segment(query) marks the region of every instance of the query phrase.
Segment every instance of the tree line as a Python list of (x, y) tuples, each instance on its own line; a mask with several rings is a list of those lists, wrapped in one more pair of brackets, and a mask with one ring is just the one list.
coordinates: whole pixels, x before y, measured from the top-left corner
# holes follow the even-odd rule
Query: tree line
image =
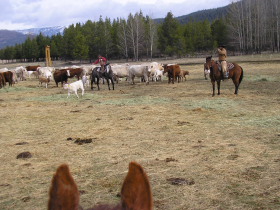
[(243, 0), (238, 2), (232, 2), (229, 13), (228, 23), (228, 27), (230, 32), (231, 44), (233, 46), (240, 51), (248, 53), (266, 51), (275, 51), (279, 52), (280, 48), (280, 0)]
[(87, 60), (91, 61), (97, 58), (98, 55), (102, 55), (110, 59), (130, 59), (136, 61), (143, 59), (152, 59), (156, 57), (171, 56), (175, 56), (179, 57), (199, 53), (209, 53), (214, 52), (218, 45), (225, 45), (233, 51), (237, 51), (246, 53), (259, 52), (266, 50), (279, 51), (279, 0), (243, 0), (231, 3), (227, 17), (218, 19), (212, 22), (206, 21), (198, 21), (192, 20), (186, 24), (182, 24), (175, 18), (171, 12), (168, 12), (162, 23), (156, 23), (150, 16), (144, 16), (141, 11), (134, 14), (129, 14), (128, 19), (118, 18), (112, 21), (108, 18), (103, 19), (101, 16), (98, 21), (94, 22), (90, 20), (83, 24), (79, 23), (73, 24), (64, 30), (63, 34), (58, 34), (51, 37), (46, 37), (41, 34), (32, 39), (28, 38), (23, 44), (19, 44), (0, 50), (0, 59), (10, 60), (15, 59), (19, 60), (36, 61), (41, 60), (45, 58), (45, 45), (51, 46), (51, 56), (53, 60), (61, 59), (70, 60)]

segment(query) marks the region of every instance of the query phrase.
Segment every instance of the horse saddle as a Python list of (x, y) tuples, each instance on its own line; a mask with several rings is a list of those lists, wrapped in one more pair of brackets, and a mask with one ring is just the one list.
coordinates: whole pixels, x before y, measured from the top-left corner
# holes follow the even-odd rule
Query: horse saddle
[[(225, 62), (227, 63), (227, 70), (230, 70), (234, 68), (234, 64), (229, 62)], [(220, 72), (222, 69), (222, 67), (220, 61), (216, 61), (216, 62), (218, 66)]]
[(109, 73), (110, 67), (109, 68), (109, 64), (110, 63), (106, 64), (105, 65), (98, 68), (97, 71), (101, 73), (106, 73), (104, 72)]

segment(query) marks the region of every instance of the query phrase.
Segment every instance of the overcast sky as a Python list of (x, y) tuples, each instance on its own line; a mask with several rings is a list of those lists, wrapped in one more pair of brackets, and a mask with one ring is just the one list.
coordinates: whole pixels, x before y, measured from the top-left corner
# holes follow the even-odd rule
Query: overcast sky
[(20, 0), (0, 0), (0, 29), (7, 29), (11, 30), (59, 26), (64, 26), (68, 27), (70, 24), (81, 23), (85, 23), (87, 20), (98, 21), (99, 17), (115, 19), (119, 17), (126, 19), (130, 13), (134, 14), (141, 10), (145, 16), (148, 15), (153, 18), (164, 18), (170, 11), (176, 17), (189, 14), (200, 10), (216, 8), (228, 5), (232, 1), (228, 0), (97, 0)]

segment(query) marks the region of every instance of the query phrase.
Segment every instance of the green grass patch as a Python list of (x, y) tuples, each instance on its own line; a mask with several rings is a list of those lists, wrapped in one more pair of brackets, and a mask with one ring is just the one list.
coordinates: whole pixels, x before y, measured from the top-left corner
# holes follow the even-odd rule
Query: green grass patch
[(71, 94), (69, 98), (67, 98), (67, 93), (65, 94), (57, 94), (42, 96), (31, 97), (24, 99), (27, 101), (32, 101), (49, 102), (81, 102), (87, 100), (93, 100), (100, 99), (100, 96), (92, 94), (87, 94), (85, 93), (82, 97), (80, 93), (78, 94), (80, 98), (77, 98), (75, 94)]
[(248, 75), (250, 76), (246, 76), (245, 80), (252, 81), (259, 81), (263, 82), (272, 81), (277, 81), (277, 78), (271, 76), (261, 75)]
[(186, 101), (184, 102), (184, 106), (191, 109), (197, 108), (210, 109), (221, 110), (225, 110), (229, 109), (233, 107), (237, 107), (239, 106), (239, 102), (226, 98), (219, 98), (217, 97), (212, 99), (198, 100), (192, 100)]
[(258, 116), (252, 116), (248, 119), (244, 118), (243, 119), (241, 123), (244, 125), (256, 126), (261, 127), (267, 128), (270, 127), (280, 127), (280, 117), (278, 116), (269, 116), (271, 117), (264, 116), (266, 117)]
[(105, 100), (102, 102), (103, 104), (112, 105), (137, 105), (154, 104), (167, 104), (171, 103), (171, 99), (165, 98), (158, 98), (147, 96), (136, 96), (138, 97), (131, 98), (111, 99)]
[(30, 87), (20, 87), (14, 86), (16, 87), (9, 87), (7, 86), (5, 87), (1, 89), (0, 88), (0, 93), (9, 93), (16, 92), (27, 91), (36, 90), (36, 88)]

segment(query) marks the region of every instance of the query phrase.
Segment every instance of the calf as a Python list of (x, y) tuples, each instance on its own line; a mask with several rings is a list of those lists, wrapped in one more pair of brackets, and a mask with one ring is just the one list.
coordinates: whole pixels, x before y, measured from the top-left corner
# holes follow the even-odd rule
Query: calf
[(88, 75), (83, 75), (82, 77), (82, 81), (84, 86), (85, 89), (85, 87), (89, 87), (89, 81), (90, 79)]
[(186, 75), (189, 75), (189, 71), (185, 70), (181, 70), (180, 75), (180, 80), (183, 81), (183, 78), (186, 82)]
[(154, 75), (154, 81), (162, 81), (163, 79), (163, 71), (158, 69), (156, 69)]
[(68, 89), (68, 94), (67, 98), (69, 97), (71, 92), (74, 92), (76, 95), (78, 99), (79, 97), (77, 93), (77, 90), (81, 89), (82, 91), (82, 97), (84, 94), (84, 86), (82, 80), (78, 80), (78, 81), (68, 84), (66, 84), (68, 83), (64, 84), (63, 88), (66, 89)]
[(45, 83), (46, 88), (48, 88), (48, 84), (50, 81), (50, 76), (47, 77), (43, 76), (39, 76), (39, 83), (42, 87), (42, 83)]
[[(152, 193), (150, 185), (149, 180), (143, 168), (139, 164), (135, 162), (131, 162), (129, 165), (129, 170), (123, 183), (121, 190), (121, 203), (115, 206), (103, 205), (98, 205), (90, 209), (117, 210), (153, 210), (153, 202)], [(53, 177), (52, 182), (49, 193), (48, 210), (60, 209), (63, 210), (75, 210), (82, 209), (80, 205), (79, 206), (80, 193), (76, 184), (69, 170), (68, 164), (62, 164), (57, 170)]]
[(168, 83), (170, 83), (172, 79), (172, 83), (174, 84), (174, 81), (177, 80), (178, 80), (178, 84), (180, 82), (179, 77), (180, 79), (180, 74), (181, 70), (179, 65), (175, 64), (176, 65), (168, 65), (166, 64), (162, 67), (164, 67), (164, 72), (162, 73), (167, 73), (168, 75)]

